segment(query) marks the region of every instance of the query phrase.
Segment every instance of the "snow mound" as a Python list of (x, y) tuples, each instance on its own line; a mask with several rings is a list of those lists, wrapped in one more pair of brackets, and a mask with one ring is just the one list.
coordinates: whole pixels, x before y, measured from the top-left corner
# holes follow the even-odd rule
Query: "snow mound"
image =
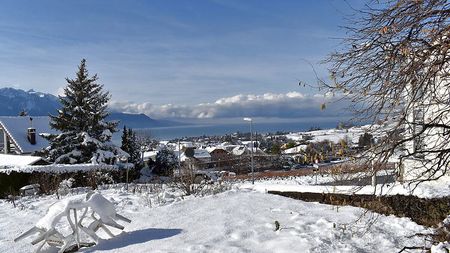
[(441, 242), (437, 245), (435, 245), (431, 246), (431, 253), (448, 253), (450, 250), (450, 243), (446, 242)]

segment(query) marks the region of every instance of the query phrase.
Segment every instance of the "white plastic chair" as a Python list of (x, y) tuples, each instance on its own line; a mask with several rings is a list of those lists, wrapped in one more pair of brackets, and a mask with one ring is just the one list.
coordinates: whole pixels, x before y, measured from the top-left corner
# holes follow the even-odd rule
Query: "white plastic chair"
[[(111, 237), (116, 237), (106, 226), (110, 226), (120, 230), (125, 228), (116, 222), (117, 219), (129, 223), (132, 221), (121, 215), (117, 214), (113, 203), (108, 200), (98, 193), (91, 192), (83, 196), (73, 196), (59, 201), (50, 206), (46, 215), (39, 220), (34, 227), (14, 239), (17, 242), (36, 233), (39, 235), (30, 243), (33, 245), (39, 244), (35, 251), (37, 253), (41, 251), (42, 247), (46, 244), (61, 248), (57, 253), (62, 253), (70, 249), (71, 251), (76, 250), (82, 247), (89, 247), (94, 245), (99, 242), (100, 237), (95, 233), (101, 228)], [(56, 225), (60, 222), (63, 217), (66, 217), (72, 232), (66, 236), (56, 229)], [(95, 242), (80, 242), (80, 230)], [(84, 222), (87, 218), (93, 220)], [(91, 212), (91, 216), (87, 216), (88, 212)], [(78, 213), (82, 214), (78, 218)]]

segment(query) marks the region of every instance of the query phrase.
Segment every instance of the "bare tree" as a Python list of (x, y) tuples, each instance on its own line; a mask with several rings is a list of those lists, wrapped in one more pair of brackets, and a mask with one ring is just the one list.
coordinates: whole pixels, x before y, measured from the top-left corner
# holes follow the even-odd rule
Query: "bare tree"
[(184, 164), (180, 169), (179, 167), (179, 172), (173, 178), (173, 186), (177, 189), (181, 190), (185, 196), (194, 194), (194, 195), (199, 193), (207, 186), (207, 182), (204, 177), (196, 174), (194, 168), (188, 164)]
[(326, 62), (330, 67), (330, 81), (319, 80), (322, 88), (351, 101), (352, 107), (359, 120), (370, 121), (375, 126), (381, 123), (389, 126), (384, 135), (371, 149), (371, 163), (375, 158), (377, 163), (386, 163), (394, 154), (409, 172), (409, 181), (417, 183), (426, 180), (437, 179), (446, 174), (450, 161), (450, 84), (449, 80), (450, 36), (450, 3), (446, 0), (386, 0), (386, 1), (370, 1), (363, 10), (357, 10), (350, 26), (344, 27), (348, 35), (342, 41), (340, 49), (330, 55)]

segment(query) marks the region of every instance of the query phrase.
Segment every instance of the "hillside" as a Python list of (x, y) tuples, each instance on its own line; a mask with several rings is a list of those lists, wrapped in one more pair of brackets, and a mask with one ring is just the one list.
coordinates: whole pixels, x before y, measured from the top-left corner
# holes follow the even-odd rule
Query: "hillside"
[(180, 125), (181, 123), (165, 120), (155, 120), (144, 114), (134, 114), (118, 112), (111, 112), (109, 116), (108, 115), (108, 120), (115, 120), (120, 121), (119, 127), (123, 127), (125, 125), (130, 128), (145, 128), (162, 127)]
[(25, 91), (23, 90), (11, 88), (0, 88), (0, 116), (17, 116), (22, 111), (26, 111), (29, 115), (34, 116), (44, 116), (56, 113), (57, 108), (59, 108), (59, 102), (57, 97), (53, 95), (34, 91), (34, 90)]

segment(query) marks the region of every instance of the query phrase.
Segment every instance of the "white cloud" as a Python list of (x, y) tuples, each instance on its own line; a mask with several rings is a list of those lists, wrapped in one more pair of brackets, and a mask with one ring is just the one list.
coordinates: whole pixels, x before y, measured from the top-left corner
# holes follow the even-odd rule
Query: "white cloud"
[[(309, 117), (332, 117), (349, 115), (342, 110), (346, 104), (341, 101), (335, 101), (333, 97), (328, 95), (307, 95), (297, 92), (289, 92), (284, 94), (266, 93), (261, 95), (247, 94), (248, 95), (241, 94), (230, 97), (221, 98), (213, 102), (202, 103), (195, 105), (176, 105), (172, 104), (158, 105), (154, 105), (150, 103), (132, 103), (112, 101), (110, 106), (113, 110), (131, 113), (143, 113), (155, 118), (227, 118), (251, 116), (252, 117), (271, 117), (286, 118)], [(321, 104), (327, 103), (326, 110), (321, 110)]]

